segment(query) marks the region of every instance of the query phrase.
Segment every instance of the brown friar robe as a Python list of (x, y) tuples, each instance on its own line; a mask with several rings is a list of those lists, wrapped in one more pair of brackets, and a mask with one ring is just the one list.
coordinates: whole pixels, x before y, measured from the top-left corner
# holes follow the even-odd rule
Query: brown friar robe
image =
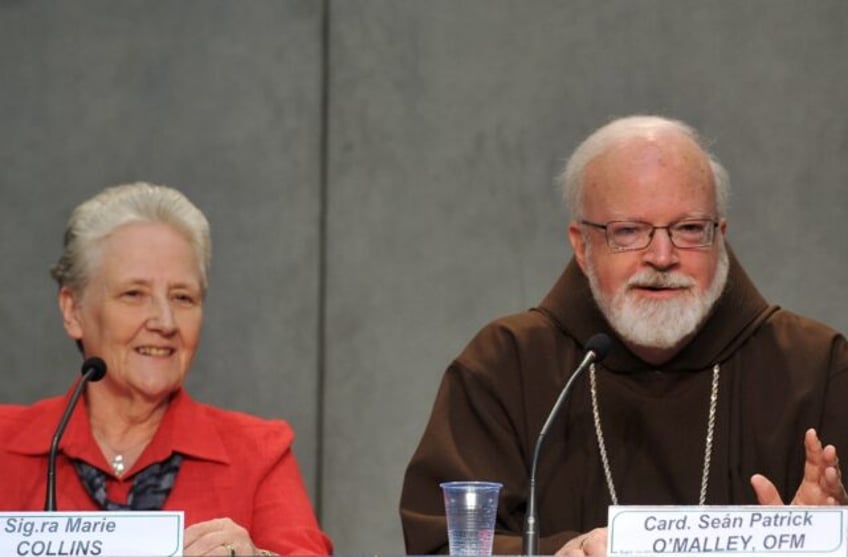
[[(697, 504), (700, 494), (713, 366), (720, 366), (716, 422), (706, 504), (756, 504), (749, 476), (761, 472), (774, 482), (786, 502), (792, 498), (802, 478), (804, 459), (803, 439), (806, 428), (817, 428), (823, 441), (848, 451), (848, 346), (844, 337), (826, 326), (766, 303), (731, 252), (728, 284), (703, 328), (675, 358), (656, 368), (637, 358), (621, 344), (593, 301), (586, 278), (573, 260), (538, 308), (499, 319), (483, 328), (445, 372), (426, 430), (405, 474), (400, 509), (407, 552), (412, 555), (447, 552), (447, 538), (440, 482), (451, 480), (487, 480), (503, 482), (494, 543), (495, 554), (520, 554), (530, 463), (538, 433), (566, 381), (583, 357), (585, 341), (602, 331), (614, 339), (612, 351), (597, 369), (600, 418), (619, 504)], [(606, 525), (610, 499), (593, 424), (588, 374), (578, 378), (566, 404), (545, 439), (537, 474), (540, 553), (551, 554), (576, 534)]]

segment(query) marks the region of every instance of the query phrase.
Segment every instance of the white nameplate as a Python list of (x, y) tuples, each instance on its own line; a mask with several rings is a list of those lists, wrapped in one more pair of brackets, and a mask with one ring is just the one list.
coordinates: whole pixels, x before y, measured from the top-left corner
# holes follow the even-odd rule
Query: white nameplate
[(122, 557), (143, 556), (147, 557), (182, 556), (184, 513), (180, 511), (76, 512), (0, 512), (0, 555), (7, 556), (34, 557), (58, 556), (67, 557), (85, 556)]
[(848, 525), (848, 509), (841, 507), (751, 506), (610, 506), (608, 517), (608, 555), (660, 555), (677, 556), (705, 553), (716, 555), (745, 555), (762, 554), (785, 557), (831, 557), (848, 555), (846, 544), (846, 529)]

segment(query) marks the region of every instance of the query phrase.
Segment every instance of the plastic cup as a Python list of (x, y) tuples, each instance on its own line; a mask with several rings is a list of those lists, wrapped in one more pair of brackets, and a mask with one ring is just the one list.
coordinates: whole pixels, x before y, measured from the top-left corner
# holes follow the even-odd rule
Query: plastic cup
[(499, 494), (502, 484), (495, 482), (471, 481), (454, 481), (440, 484), (443, 492), (449, 543), (449, 554), (456, 556), (488, 556), (492, 554), (492, 547)]

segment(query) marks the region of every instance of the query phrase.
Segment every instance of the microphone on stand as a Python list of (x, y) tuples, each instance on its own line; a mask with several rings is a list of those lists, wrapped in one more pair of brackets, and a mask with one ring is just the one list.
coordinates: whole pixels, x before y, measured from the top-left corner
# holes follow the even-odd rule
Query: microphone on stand
[(85, 386), (89, 381), (94, 382), (101, 380), (106, 375), (106, 364), (100, 357), (90, 357), (84, 361), (81, 370), (83, 377), (78, 383), (70, 398), (52, 439), (48, 459), (47, 485), (45, 505), (45, 511), (56, 511), (56, 481), (55, 474), (56, 460), (60, 441), (72, 413)]
[(611, 340), (606, 334), (600, 333), (591, 337), (586, 344), (586, 353), (582, 361), (568, 380), (561, 392), (541, 429), (536, 442), (531, 467), (529, 482), (529, 491), (522, 543), (522, 556), (532, 556), (537, 554), (539, 537), (536, 512), (536, 470), (541, 449), (545, 436), (568, 396), (575, 379), (587, 368), (593, 363), (602, 361), (608, 355), (611, 345)]

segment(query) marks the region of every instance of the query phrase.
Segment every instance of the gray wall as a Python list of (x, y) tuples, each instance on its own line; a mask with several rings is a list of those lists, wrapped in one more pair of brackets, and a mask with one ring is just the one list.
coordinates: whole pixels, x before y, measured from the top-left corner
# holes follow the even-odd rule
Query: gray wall
[(204, 340), (188, 386), (197, 397), (226, 407), (290, 419), (298, 434), (296, 450), (323, 523), (341, 553), (401, 553), (403, 549), (396, 509), (403, 469), (419, 438), (443, 368), (485, 321), (531, 306), (545, 294), (570, 254), (553, 176), (578, 139), (614, 115), (656, 111), (685, 119), (705, 132), (732, 175), (729, 239), (767, 298), (848, 331), (848, 314), (840, 292), (848, 277), (842, 241), (848, 234), (848, 73), (848, 4), (842, 0), (646, 1), (401, 0), (112, 2), (107, 0), (70, 3), (6, 0), (0, 4), (0, 290), (0, 349), (6, 380), (0, 401), (25, 402), (62, 391), (76, 372), (78, 358), (63, 333), (46, 269), (58, 258), (62, 227), (72, 206), (104, 186), (139, 178), (181, 187), (211, 218), (215, 248)]

